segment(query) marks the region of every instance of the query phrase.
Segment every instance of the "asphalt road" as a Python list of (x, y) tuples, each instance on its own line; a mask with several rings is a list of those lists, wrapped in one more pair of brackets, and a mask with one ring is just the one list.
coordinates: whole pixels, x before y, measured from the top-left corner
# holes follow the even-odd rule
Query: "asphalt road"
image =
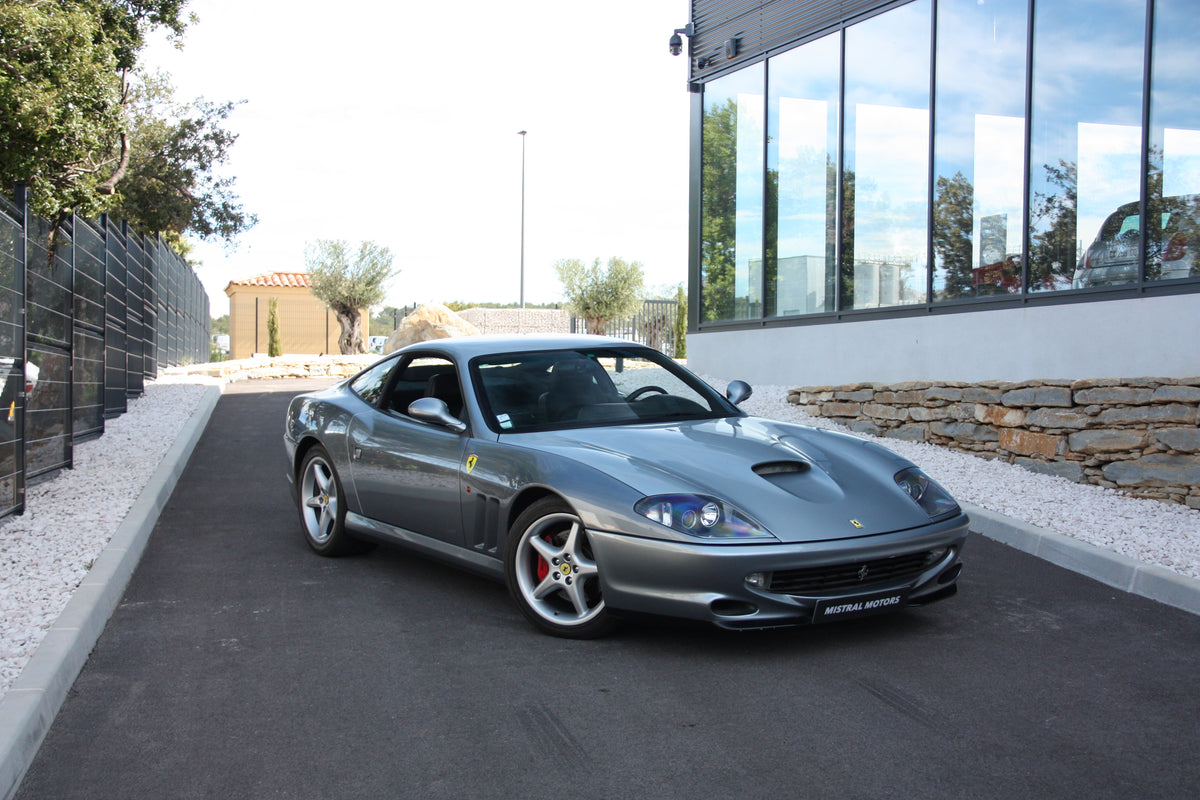
[(380, 549), (366, 556), (327, 561), (307, 551), (283, 476), (282, 415), (290, 395), (315, 384), (285, 381), (236, 383), (227, 389), (152, 537), (141, 564), (19, 790), (17, 798), (581, 798), (1193, 798), (1200, 795), (1200, 618), (1096, 583), (980, 537), (971, 536), (958, 598), (920, 610), (815, 628), (749, 634), (659, 625), (631, 626), (600, 642), (570, 642), (539, 635), (524, 621), (501, 585), (399, 551)]

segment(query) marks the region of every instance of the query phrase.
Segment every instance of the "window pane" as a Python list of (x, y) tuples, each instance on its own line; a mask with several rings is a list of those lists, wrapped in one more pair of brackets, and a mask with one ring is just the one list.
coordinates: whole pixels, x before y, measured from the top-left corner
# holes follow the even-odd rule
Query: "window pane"
[(919, 0), (846, 29), (845, 84), (845, 165), (843, 193), (844, 244), (842, 259), (842, 308), (864, 309), (925, 302), (927, 296), (930, 6), (928, 0)]
[(764, 69), (759, 65), (709, 83), (705, 88), (703, 117), (701, 269), (701, 320), (706, 321), (753, 318), (762, 315), (762, 246)]
[(1023, 209), (1025, 78), (1027, 23), (1027, 0), (939, 0), (937, 21), (934, 224), (934, 300), (1020, 292)]
[(351, 390), (361, 397), (366, 402), (373, 405), (377, 404), (382, 393), (389, 372), (396, 363), (394, 359), (390, 359), (378, 363), (353, 380), (350, 385)]
[(773, 316), (816, 313), (835, 310), (836, 218), (836, 191), (839, 91), (840, 38), (837, 34), (824, 37), (769, 61), (767, 205), (768, 216), (766, 250), (766, 315)]
[(1200, 54), (1195, 37), (1196, 9), (1195, 0), (1158, 0), (1155, 5), (1154, 26), (1154, 53), (1151, 72), (1151, 118), (1148, 187), (1149, 219), (1152, 226), (1148, 234), (1150, 258), (1146, 260), (1146, 280), (1167, 280), (1200, 275), (1200, 262), (1196, 258), (1196, 251), (1200, 246), (1200, 104)]
[[(1035, 3), (1030, 178), (1029, 291), (1065, 289), (1075, 286), (1127, 283), (1138, 279), (1136, 252), (1129, 253), (1124, 243), (1105, 240), (1101, 230), (1106, 220), (1140, 198), (1142, 94), (1146, 0), (1095, 0), (1083, 14), (1076, 3), (1059, 1)], [(1094, 240), (1117, 257), (1102, 269), (1089, 269), (1083, 250)], [(1129, 257), (1116, 253), (1124, 249)]]

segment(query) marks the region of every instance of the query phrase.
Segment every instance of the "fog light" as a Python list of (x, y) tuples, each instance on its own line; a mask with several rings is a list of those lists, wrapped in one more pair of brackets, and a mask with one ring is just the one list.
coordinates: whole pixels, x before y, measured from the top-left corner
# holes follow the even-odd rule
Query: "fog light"
[(769, 582), (769, 573), (755, 572), (747, 575), (745, 580), (747, 585), (753, 588), (760, 589), (766, 589)]
[(937, 548), (927, 552), (925, 555), (925, 564), (928, 566), (940, 561), (948, 551), (948, 548)]

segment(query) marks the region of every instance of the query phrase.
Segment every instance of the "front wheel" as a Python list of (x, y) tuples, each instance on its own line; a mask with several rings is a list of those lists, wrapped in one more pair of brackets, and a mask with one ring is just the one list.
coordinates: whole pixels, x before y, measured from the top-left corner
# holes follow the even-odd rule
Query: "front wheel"
[(511, 594), (526, 617), (543, 632), (566, 638), (586, 639), (601, 636), (612, 627), (601, 593), (598, 572), (583, 523), (566, 504), (555, 498), (546, 498), (535, 503), (519, 516), (510, 531), (505, 550), (506, 581)]
[(318, 445), (307, 452), (302, 463), (298, 488), (298, 509), (306, 539), (311, 549), (324, 556), (337, 556), (366, 550), (366, 544), (351, 537), (345, 528), (345, 514), (344, 495), (340, 479), (330, 457), (324, 448)]

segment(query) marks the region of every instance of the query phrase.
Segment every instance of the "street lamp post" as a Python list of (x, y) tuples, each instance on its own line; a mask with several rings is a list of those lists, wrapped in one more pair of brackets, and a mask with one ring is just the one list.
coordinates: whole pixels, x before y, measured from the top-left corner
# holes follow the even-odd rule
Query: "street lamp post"
[(519, 297), (521, 310), (525, 308), (524, 291), (524, 276), (525, 270), (524, 266), (525, 244), (525, 143), (527, 131), (523, 130), (518, 132), (522, 139), (522, 161), (521, 184), (521, 229), (520, 262), (520, 293)]

